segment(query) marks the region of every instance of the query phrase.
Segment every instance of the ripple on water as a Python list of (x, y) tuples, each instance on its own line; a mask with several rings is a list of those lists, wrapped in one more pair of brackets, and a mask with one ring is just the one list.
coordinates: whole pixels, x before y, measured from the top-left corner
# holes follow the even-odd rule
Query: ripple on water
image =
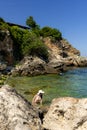
[(76, 68), (78, 69), (71, 70), (67, 72), (62, 75), (53, 74), (47, 75), (43, 75), (32, 77), (12, 77), (8, 78), (7, 83), (12, 86), (16, 88), (19, 93), (20, 93), (26, 98), (30, 101), (31, 101), (35, 93), (37, 93), (39, 89), (43, 89), (45, 91), (44, 100), (44, 104), (49, 104), (52, 100), (54, 98), (68, 96), (80, 98), (85, 97), (87, 97), (87, 68)]

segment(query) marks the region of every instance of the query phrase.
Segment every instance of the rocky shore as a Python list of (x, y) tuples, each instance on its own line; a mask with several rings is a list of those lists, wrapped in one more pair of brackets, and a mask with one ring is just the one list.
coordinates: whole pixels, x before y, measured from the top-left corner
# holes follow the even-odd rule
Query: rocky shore
[(49, 60), (51, 61), (47, 63), (41, 59), (37, 57), (26, 57), (21, 61), (19, 65), (18, 65), (14, 68), (12, 69), (10, 74), (14, 76), (18, 76), (16, 75), (23, 76), (32, 76), (46, 74), (61, 74), (59, 73), (64, 72), (71, 68), (76, 67), (86, 67), (87, 65), (87, 58), (78, 56), (73, 56), (75, 57), (61, 58), (59, 60), (55, 59)]
[(66, 98), (62, 97), (64, 98), (53, 99), (52, 103), (46, 115), (45, 116), (43, 123), (44, 128), (47, 130), (87, 130), (87, 98), (79, 99), (74, 98), (70, 97), (64, 97)]
[(14, 54), (14, 41), (12, 39), (8, 30), (0, 30), (0, 33), (5, 36), (3, 40), (0, 40), (0, 73), (3, 74), (18, 75), (31, 76), (43, 74), (57, 73), (58, 74), (62, 72), (67, 70), (70, 67), (83, 67), (87, 66), (87, 57), (81, 57), (80, 54), (79, 50), (78, 50), (71, 45), (67, 40), (63, 39), (59, 41), (52, 42), (50, 38), (49, 37), (45, 38), (43, 38), (43, 41), (46, 46), (48, 50), (49, 55), (48, 60), (49, 61), (45, 61), (42, 57), (33, 56), (29, 56), (25, 57), (19, 61), (16, 65), (15, 67), (14, 63), (15, 61)]
[(6, 77), (3, 75), (10, 76), (8, 75), (15, 76), (32, 76), (46, 74), (62, 74), (60, 73), (66, 71), (70, 68), (77, 67), (87, 67), (87, 57), (81, 57), (80, 54), (79, 50), (78, 50), (70, 45), (68, 41), (64, 39), (59, 40), (61, 41), (52, 42), (50, 38), (49, 37), (45, 38), (42, 39), (48, 50), (49, 56), (47, 61), (45, 61), (42, 57), (32, 56), (27, 56), (22, 59), (18, 63), (14, 64), (14, 49), (13, 41), (8, 30), (0, 30), (0, 34), (4, 37), (0, 39), (0, 91), (0, 130), (87, 130), (87, 98), (82, 99), (78, 99), (70, 97), (66, 97), (55, 99), (54, 98), (52, 102), (49, 109), (44, 110), (42, 109), (38, 109), (32, 106), (30, 102), (28, 101), (14, 89), (10, 86), (6, 84), (2, 86), (1, 84), (3, 84)]
[(41, 121), (39, 117), (38, 110), (33, 107), (30, 102), (29, 102), (25, 99), (19, 94), (17, 92), (15, 89), (11, 88), (11, 86), (7, 85), (3, 85), (2, 87), (1, 85), (0, 92), (0, 130), (41, 130)]
[(54, 99), (53, 100), (48, 110), (46, 109), (45, 113), (42, 109), (38, 109), (31, 105), (32, 104), (28, 101), (15, 90), (15, 89), (8, 85), (4, 85), (0, 87), (0, 126), (0, 130), (87, 130), (87, 98), (79, 99), (70, 97), (66, 97)]

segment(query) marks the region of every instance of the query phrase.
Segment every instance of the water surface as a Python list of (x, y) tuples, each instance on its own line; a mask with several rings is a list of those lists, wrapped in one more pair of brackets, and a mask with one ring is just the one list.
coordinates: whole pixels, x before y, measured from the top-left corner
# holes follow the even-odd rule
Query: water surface
[(44, 100), (44, 105), (46, 105), (50, 104), (53, 98), (63, 97), (67, 96), (79, 98), (83, 98), (87, 97), (87, 68), (78, 68), (76, 69), (70, 70), (67, 72), (60, 75), (54, 74), (47, 75), (43, 75), (31, 77), (9, 77), (6, 82), (13, 87), (15, 87), (17, 91), (21, 94), (27, 99), (31, 102), (32, 98), (33, 98), (34, 94), (36, 94), (39, 89), (41, 89), (45, 91)]

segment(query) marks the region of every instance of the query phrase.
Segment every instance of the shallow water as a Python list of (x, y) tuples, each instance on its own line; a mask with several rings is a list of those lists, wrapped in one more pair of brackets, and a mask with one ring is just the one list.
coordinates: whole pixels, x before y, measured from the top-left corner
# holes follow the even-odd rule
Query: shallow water
[(87, 97), (87, 68), (76, 68), (78, 69), (70, 70), (67, 72), (60, 75), (54, 74), (47, 75), (43, 75), (32, 77), (9, 77), (6, 82), (7, 83), (13, 87), (15, 87), (17, 91), (21, 94), (27, 99), (31, 102), (32, 98), (33, 98), (34, 94), (36, 94), (39, 89), (41, 89), (45, 91), (44, 97), (43, 99), (44, 105), (46, 105), (50, 104), (53, 98), (68, 96), (74, 97), (81, 98)]

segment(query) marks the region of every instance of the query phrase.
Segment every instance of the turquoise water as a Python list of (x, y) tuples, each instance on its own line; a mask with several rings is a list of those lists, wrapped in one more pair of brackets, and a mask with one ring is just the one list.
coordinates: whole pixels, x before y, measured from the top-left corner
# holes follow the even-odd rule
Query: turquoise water
[(52, 74), (48, 75), (43, 75), (32, 77), (9, 77), (7, 81), (6, 82), (13, 87), (15, 87), (15, 89), (27, 99), (31, 102), (32, 98), (33, 98), (34, 94), (36, 94), (39, 89), (41, 89), (45, 91), (44, 97), (43, 101), (45, 105), (46, 105), (50, 104), (53, 98), (63, 97), (67, 96), (81, 98), (87, 97), (87, 68), (79, 68), (71, 70), (70, 70), (67, 72), (60, 75), (54, 74), (56, 75)]

